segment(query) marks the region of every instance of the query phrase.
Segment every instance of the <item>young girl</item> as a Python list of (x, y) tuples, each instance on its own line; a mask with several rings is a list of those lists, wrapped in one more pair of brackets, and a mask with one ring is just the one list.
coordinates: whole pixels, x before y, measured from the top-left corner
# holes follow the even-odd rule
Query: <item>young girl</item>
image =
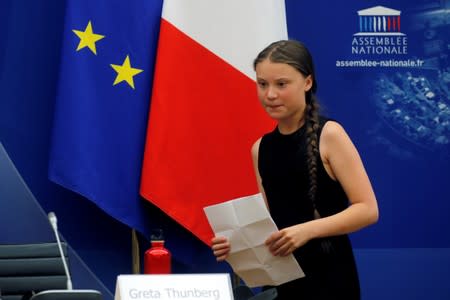
[[(277, 122), (276, 128), (256, 141), (251, 150), (259, 188), (264, 197), (271, 216), (280, 230), (267, 237), (266, 244), (272, 254), (278, 256), (294, 255), (305, 273), (305, 277), (277, 286), (278, 299), (360, 299), (360, 289), (357, 269), (351, 244), (348, 234), (377, 222), (378, 218), (378, 208), (376, 198), (369, 179), (357, 150), (342, 126), (337, 122), (319, 114), (318, 105), (315, 95), (317, 87), (312, 58), (308, 50), (302, 43), (292, 40), (282, 40), (271, 44), (259, 53), (254, 62), (254, 68), (256, 72), (258, 97), (267, 114)], [(212, 242), (213, 252), (219, 262), (225, 260), (232, 246), (225, 237), (213, 237)]]

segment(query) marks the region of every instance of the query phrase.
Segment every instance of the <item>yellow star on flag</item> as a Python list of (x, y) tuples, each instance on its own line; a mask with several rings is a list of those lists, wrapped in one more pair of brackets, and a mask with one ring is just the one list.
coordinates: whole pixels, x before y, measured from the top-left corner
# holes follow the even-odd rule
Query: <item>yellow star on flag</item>
[(113, 85), (115, 85), (123, 81), (126, 81), (134, 90), (134, 84), (133, 77), (138, 74), (142, 72), (143, 72), (143, 70), (131, 67), (129, 56), (127, 55), (122, 65), (117, 65), (111, 64), (111, 66), (117, 73), (117, 75)]
[(86, 47), (88, 47), (96, 56), (96, 42), (104, 38), (105, 36), (93, 33), (91, 21), (89, 21), (87, 27), (86, 25), (85, 31), (73, 30), (73, 31), (80, 39), (80, 41), (76, 50), (77, 51), (78, 51)]

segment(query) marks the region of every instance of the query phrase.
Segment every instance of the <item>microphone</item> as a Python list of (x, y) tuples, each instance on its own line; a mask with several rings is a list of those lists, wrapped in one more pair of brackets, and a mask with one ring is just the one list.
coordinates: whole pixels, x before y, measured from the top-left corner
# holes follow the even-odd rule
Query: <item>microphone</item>
[(54, 212), (49, 212), (48, 214), (48, 218), (53, 230), (56, 237), (59, 250), (62, 260), (66, 276), (67, 276), (67, 288), (68, 290), (72, 290), (72, 284), (70, 274), (67, 265), (65, 257), (63, 251), (61, 243), (57, 229), (57, 220), (56, 216)]

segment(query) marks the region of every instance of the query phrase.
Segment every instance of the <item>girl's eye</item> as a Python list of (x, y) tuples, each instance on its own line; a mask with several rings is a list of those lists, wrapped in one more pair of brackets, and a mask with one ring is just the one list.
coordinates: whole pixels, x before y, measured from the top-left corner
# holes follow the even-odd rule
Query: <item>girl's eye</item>
[(278, 82), (277, 84), (279, 87), (283, 87), (286, 86), (286, 82)]
[(264, 82), (258, 82), (258, 86), (262, 88), (266, 87), (267, 84)]

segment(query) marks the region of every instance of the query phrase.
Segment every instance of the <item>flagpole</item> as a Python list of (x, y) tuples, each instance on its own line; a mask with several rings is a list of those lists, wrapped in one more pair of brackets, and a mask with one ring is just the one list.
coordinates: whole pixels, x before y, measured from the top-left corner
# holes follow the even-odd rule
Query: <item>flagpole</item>
[(132, 254), (132, 273), (135, 274), (140, 274), (140, 259), (139, 248), (139, 244), (136, 231), (135, 229), (132, 229), (132, 250), (131, 248)]

